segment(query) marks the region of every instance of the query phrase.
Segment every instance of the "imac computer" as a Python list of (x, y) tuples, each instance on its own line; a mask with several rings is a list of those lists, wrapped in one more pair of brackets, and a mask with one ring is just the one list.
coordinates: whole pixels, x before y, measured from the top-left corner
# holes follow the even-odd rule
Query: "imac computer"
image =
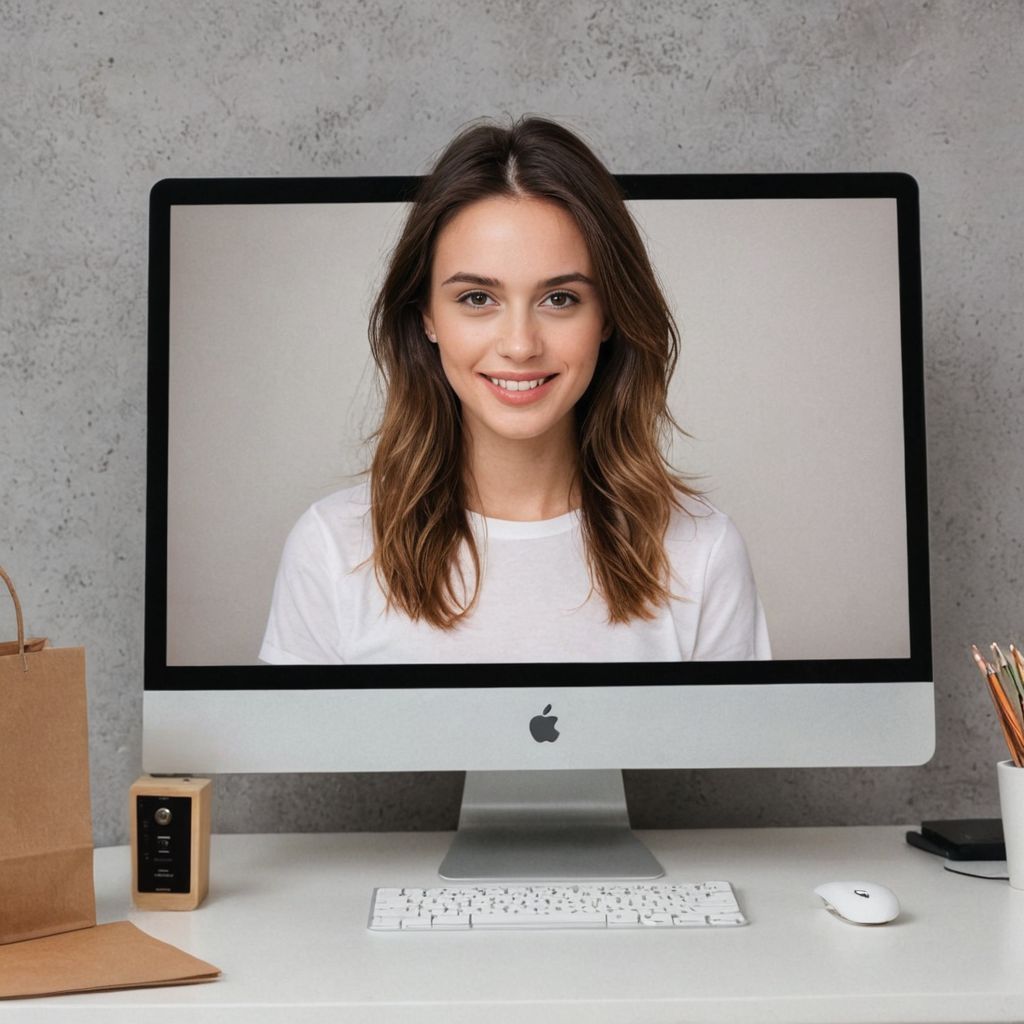
[[(381, 411), (381, 387), (367, 340), (370, 313), (418, 178), (188, 179), (160, 181), (151, 196), (144, 767), (152, 773), (467, 771), (458, 836), (440, 873), (454, 879), (657, 877), (661, 868), (629, 832), (621, 769), (910, 765), (926, 762), (934, 749), (926, 502), (919, 235), (916, 183), (904, 174), (618, 176), (682, 340), (668, 402), (681, 431), (667, 441), (667, 457), (714, 509), (727, 516), (747, 553), (770, 644), (757, 657), (645, 655), (602, 622), (566, 641), (553, 621), (518, 625), (486, 652), (450, 641), (397, 649), (368, 645), (352, 660), (266, 664), (261, 658), (281, 555), (302, 516), (365, 481)], [(484, 522), (487, 537), (544, 535), (545, 523)], [(502, 596), (511, 623), (532, 622), (514, 587)], [(364, 619), (337, 623), (354, 634), (373, 628)], [(624, 643), (589, 642), (606, 628)]]

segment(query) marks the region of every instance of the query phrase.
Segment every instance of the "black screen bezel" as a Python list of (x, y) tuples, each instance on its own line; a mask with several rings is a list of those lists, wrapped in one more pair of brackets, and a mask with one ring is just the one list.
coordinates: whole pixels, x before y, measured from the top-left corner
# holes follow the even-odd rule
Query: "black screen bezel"
[(253, 665), (170, 666), (166, 665), (168, 461), (168, 396), (171, 210), (174, 206), (291, 203), (369, 203), (410, 201), (421, 179), (413, 177), (162, 179), (150, 194), (147, 482), (144, 689), (155, 690), (404, 689), (515, 687), (540, 684), (564, 686), (766, 684), (931, 681), (932, 673), (918, 184), (911, 176), (899, 172), (863, 173), (681, 175), (616, 175), (627, 199), (714, 199), (893, 198), (897, 205), (899, 288), (901, 317), (910, 654), (909, 658), (776, 660), (765, 662), (530, 663), (526, 684), (522, 664), (279, 666)]

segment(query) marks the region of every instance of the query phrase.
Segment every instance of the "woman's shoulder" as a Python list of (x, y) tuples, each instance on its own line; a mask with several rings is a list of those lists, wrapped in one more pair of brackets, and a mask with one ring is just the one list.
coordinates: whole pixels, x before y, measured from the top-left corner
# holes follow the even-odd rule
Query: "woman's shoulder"
[(368, 480), (331, 493), (311, 504), (306, 514), (324, 520), (342, 522), (365, 517), (370, 508), (370, 486)]
[(367, 531), (371, 529), (369, 521), (370, 498), (368, 481), (333, 492), (312, 503), (294, 524), (289, 539), (289, 546), (322, 551), (326, 549), (341, 555), (346, 562), (353, 558), (357, 561), (366, 556), (362, 552), (366, 542)]
[(676, 491), (677, 504), (672, 512), (666, 536), (667, 541), (679, 540), (692, 542), (696, 538), (714, 540), (731, 527), (731, 520), (724, 512), (703, 495)]
[(700, 562), (722, 565), (747, 566), (749, 559), (744, 538), (730, 516), (704, 496), (679, 493), (679, 508), (674, 509), (666, 535), (666, 547), (674, 561), (682, 558), (691, 565)]

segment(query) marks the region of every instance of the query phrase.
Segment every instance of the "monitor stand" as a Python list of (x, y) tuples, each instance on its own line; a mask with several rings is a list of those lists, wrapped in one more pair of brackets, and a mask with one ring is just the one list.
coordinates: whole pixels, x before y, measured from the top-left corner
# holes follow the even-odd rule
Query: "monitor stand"
[(621, 770), (567, 770), (563, 771), (501, 771), (467, 772), (457, 835), (439, 869), (442, 878), (453, 881), (565, 881), (607, 879), (639, 880), (659, 878), (665, 873), (659, 863), (630, 830)]

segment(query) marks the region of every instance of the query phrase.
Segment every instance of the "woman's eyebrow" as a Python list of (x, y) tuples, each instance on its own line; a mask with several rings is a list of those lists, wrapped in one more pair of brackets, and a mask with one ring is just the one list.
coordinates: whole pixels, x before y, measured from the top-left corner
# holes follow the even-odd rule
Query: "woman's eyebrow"
[(546, 288), (559, 286), (565, 284), (577, 282), (595, 287), (594, 281), (587, 276), (579, 272), (574, 272), (568, 274), (562, 275), (549, 279), (542, 283), (542, 287)]
[(458, 272), (444, 281), (441, 286), (443, 287), (453, 283), (461, 283), (474, 284), (487, 287), (500, 287), (500, 282), (495, 279), (464, 272)]
[[(496, 279), (459, 271), (442, 282), (441, 287), (454, 283), (460, 283), (473, 284), (485, 287), (498, 288), (502, 287), (502, 283)], [(540, 283), (540, 287), (545, 288), (555, 287), (566, 284), (576, 282), (594, 286), (594, 280), (579, 272), (574, 272), (567, 274), (556, 276)]]

